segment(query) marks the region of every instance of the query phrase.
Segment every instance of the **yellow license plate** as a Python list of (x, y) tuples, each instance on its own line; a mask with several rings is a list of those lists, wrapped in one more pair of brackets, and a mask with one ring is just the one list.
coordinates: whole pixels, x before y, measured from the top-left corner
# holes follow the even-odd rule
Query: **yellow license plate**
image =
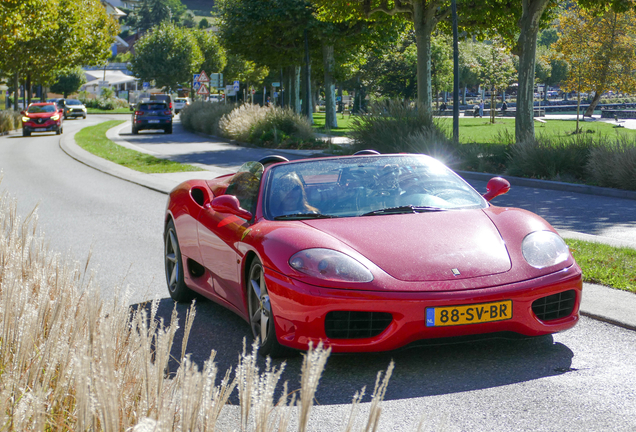
[(507, 320), (512, 318), (512, 300), (505, 301), (467, 305), (430, 308), (426, 308), (426, 327), (462, 325)]

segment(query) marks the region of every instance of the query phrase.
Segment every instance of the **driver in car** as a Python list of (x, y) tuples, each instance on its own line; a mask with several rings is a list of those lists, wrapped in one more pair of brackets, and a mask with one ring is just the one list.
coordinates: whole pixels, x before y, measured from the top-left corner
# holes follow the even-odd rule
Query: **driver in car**
[(273, 217), (292, 214), (308, 214), (312, 213), (319, 214), (319, 210), (308, 203), (305, 189), (301, 180), (297, 174), (292, 172), (285, 175), (276, 180), (273, 185), (272, 202)]

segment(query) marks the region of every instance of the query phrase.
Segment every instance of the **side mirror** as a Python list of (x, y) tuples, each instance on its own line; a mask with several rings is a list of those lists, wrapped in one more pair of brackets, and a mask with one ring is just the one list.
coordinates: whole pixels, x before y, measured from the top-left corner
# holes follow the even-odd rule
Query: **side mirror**
[(21, 113), (19, 114), (26, 115), (25, 111), (23, 110), (19, 112)]
[(61, 114), (65, 113), (64, 112), (63, 108), (62, 110), (61, 108), (58, 112)]
[(482, 196), (488, 201), (490, 201), (496, 197), (502, 195), (506, 193), (510, 190), (510, 183), (505, 179), (501, 177), (493, 177), (487, 184), (487, 192)]
[(252, 213), (240, 207), (239, 201), (236, 196), (230, 195), (223, 195), (213, 199), (210, 204), (211, 209), (218, 212), (223, 213), (227, 213), (235, 215), (248, 221), (252, 219)]

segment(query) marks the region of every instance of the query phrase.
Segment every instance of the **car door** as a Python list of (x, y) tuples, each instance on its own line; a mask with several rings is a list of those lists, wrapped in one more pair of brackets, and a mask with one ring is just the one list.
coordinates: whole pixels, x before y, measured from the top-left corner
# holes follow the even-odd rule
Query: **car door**
[[(238, 246), (251, 222), (235, 215), (213, 210), (209, 205), (199, 215), (198, 233), (200, 249), (204, 266), (212, 273), (214, 290), (216, 294), (230, 303), (240, 311), (245, 313), (240, 271), (243, 255)], [(230, 181), (225, 194), (237, 196), (242, 208), (253, 213), (257, 197), (263, 170), (263, 166), (257, 162), (248, 162), (242, 166)]]

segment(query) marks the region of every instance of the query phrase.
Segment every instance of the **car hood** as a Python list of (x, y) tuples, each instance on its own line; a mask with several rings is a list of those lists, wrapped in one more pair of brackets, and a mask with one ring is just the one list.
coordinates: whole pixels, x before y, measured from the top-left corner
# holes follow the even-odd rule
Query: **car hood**
[(55, 115), (57, 113), (27, 113), (27, 115), (26, 116), (31, 119), (35, 119), (42, 118), (47, 119)]
[(323, 220), (306, 220), (305, 223), (341, 241), (357, 251), (395, 279), (406, 281), (446, 281), (492, 275), (509, 271), (511, 267), (511, 260), (502, 237), (492, 221), (482, 210), (457, 210), (416, 214), (388, 215)]

